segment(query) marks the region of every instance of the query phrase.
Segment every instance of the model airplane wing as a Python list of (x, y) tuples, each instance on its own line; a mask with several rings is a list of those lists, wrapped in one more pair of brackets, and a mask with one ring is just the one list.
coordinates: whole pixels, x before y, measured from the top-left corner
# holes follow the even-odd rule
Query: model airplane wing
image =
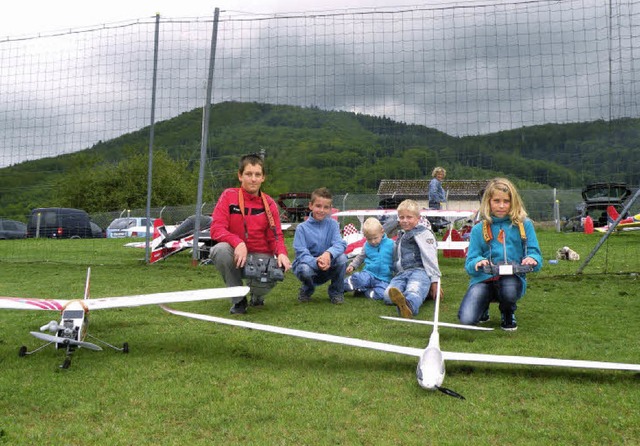
[[(182, 291), (151, 294), (80, 300), (89, 310), (104, 309), (171, 303), (195, 301), (227, 298), (247, 295), (250, 287), (239, 286), (237, 287), (217, 288)], [(72, 300), (48, 299), (34, 299), (22, 298), (0, 297), (0, 308), (30, 310), (53, 310), (60, 311)]]
[[(164, 310), (175, 315), (212, 322), (297, 337), (365, 348), (417, 357), (422, 356), (425, 349), (400, 346), (392, 344), (369, 341), (353, 338), (319, 333), (255, 323), (239, 320), (234, 320), (206, 315), (175, 310), (164, 305), (160, 305)], [(509, 364), (599, 369), (636, 371), (640, 373), (640, 364), (634, 364), (579, 360), (571, 360), (547, 358), (484, 354), (451, 352), (441, 351), (445, 360), (454, 361), (495, 363)]]
[(50, 310), (61, 311), (64, 306), (69, 302), (69, 300), (51, 299), (34, 299), (26, 298), (4, 297), (0, 297), (0, 308), (7, 309), (36, 310)]
[(423, 349), (370, 341), (347, 337), (319, 333), (287, 328), (256, 323), (240, 320), (227, 319), (208, 315), (186, 312), (173, 309), (164, 305), (159, 305), (167, 312), (184, 317), (234, 326), (303, 338), (333, 343), (360, 347), (412, 356), (420, 357), (423, 351)]
[[(376, 216), (380, 217), (387, 216), (393, 216), (397, 215), (397, 210), (393, 209), (367, 209), (365, 210), (356, 210), (342, 211), (332, 214), (333, 217), (361, 217)], [(475, 213), (474, 211), (458, 210), (446, 210), (424, 209), (420, 211), (421, 216), (428, 217), (436, 217), (458, 219), (471, 217)]]
[[(467, 330), (488, 331), (492, 331), (495, 329), (488, 327), (483, 327), (471, 325), (456, 324), (443, 322), (438, 322), (438, 327), (446, 327), (463, 329)], [(434, 322), (425, 320), (414, 319), (410, 319), (395, 317), (383, 316), (379, 317), (383, 319), (403, 322), (421, 324), (434, 326)]]

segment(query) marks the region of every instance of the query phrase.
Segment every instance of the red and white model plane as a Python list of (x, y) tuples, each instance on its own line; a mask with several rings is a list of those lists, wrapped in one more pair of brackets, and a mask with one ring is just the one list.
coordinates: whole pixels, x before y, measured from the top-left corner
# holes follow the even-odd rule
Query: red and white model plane
[(129, 349), (127, 342), (120, 348), (92, 336), (87, 331), (89, 323), (89, 311), (94, 310), (183, 302), (228, 298), (238, 296), (244, 296), (249, 292), (249, 288), (241, 286), (235, 287), (206, 289), (138, 295), (89, 299), (90, 267), (87, 273), (84, 299), (71, 300), (57, 299), (46, 299), (7, 297), (0, 297), (0, 308), (23, 310), (44, 310), (59, 311), (61, 315), (60, 322), (53, 320), (39, 328), (41, 332), (35, 331), (30, 332), (33, 336), (47, 343), (30, 352), (23, 345), (18, 352), (21, 357), (34, 353), (49, 345), (54, 344), (57, 349), (66, 349), (66, 356), (61, 368), (69, 368), (71, 361), (71, 355), (76, 348), (81, 347), (96, 351), (103, 350), (100, 346), (86, 340), (87, 337), (114, 349), (126, 353)]
[[(302, 338), (413, 356), (419, 358), (416, 373), (416, 377), (420, 387), (430, 390), (438, 390), (446, 394), (464, 399), (455, 392), (442, 387), (445, 375), (445, 361), (457, 361), (542, 366), (593, 369), (620, 370), (640, 372), (640, 364), (635, 364), (580, 360), (486, 354), (442, 351), (440, 348), (439, 325), (445, 326), (438, 321), (440, 298), (435, 301), (433, 328), (427, 347), (423, 349), (333, 335), (287, 328), (250, 322), (241, 320), (234, 320), (207, 315), (180, 311), (161, 305), (164, 310), (176, 315), (195, 319)], [(440, 296), (439, 288), (435, 296)], [(410, 323), (416, 321), (406, 319)]]

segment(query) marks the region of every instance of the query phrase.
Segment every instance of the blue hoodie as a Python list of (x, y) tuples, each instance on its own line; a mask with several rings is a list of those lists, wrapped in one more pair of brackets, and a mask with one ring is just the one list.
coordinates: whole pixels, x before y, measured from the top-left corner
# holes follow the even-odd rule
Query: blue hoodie
[(310, 215), (307, 220), (296, 227), (293, 244), (295, 254), (295, 258), (292, 266), (294, 270), (299, 263), (303, 263), (308, 265), (314, 269), (317, 269), (316, 258), (327, 251), (331, 254), (331, 258), (334, 259), (343, 254), (346, 248), (346, 243), (341, 236), (338, 222), (328, 216), (319, 221), (315, 219)]
[[(483, 231), (483, 221), (477, 223), (471, 230), (469, 247), (465, 263), (465, 270), (470, 275), (470, 286), (489, 279), (493, 276), (485, 273), (481, 270), (475, 271), (475, 265), (482, 260), (489, 260), (495, 264), (504, 262), (504, 247), (498, 240), (499, 231), (503, 229), (505, 233), (507, 260), (520, 263), (525, 256), (523, 244), (518, 226), (513, 225), (509, 217), (500, 218), (492, 217), (491, 231), (493, 236), (489, 243), (484, 240)], [(526, 239), (527, 256), (533, 258), (538, 263), (532, 271), (540, 271), (543, 261), (536, 234), (531, 220), (526, 219), (523, 223), (527, 240)], [(517, 276), (523, 281), (523, 296), (526, 290), (526, 277), (523, 273)]]

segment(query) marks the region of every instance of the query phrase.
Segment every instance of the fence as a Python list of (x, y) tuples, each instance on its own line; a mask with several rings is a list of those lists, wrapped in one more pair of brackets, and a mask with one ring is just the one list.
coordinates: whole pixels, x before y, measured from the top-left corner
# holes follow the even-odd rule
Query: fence
[[(8, 181), (2, 175), (1, 168), (30, 160), (52, 158), (40, 167), (50, 172), (60, 168), (53, 157), (76, 152), (204, 106), (208, 101), (208, 85), (212, 85), (212, 104), (227, 101), (298, 106), (370, 115), (438, 130), (456, 138), (549, 123), (569, 123), (639, 117), (640, 80), (639, 75), (640, 3), (636, 0), (571, 0), (567, 1), (520, 1), (462, 5), (458, 4), (270, 16), (260, 16), (221, 12), (218, 21), (211, 17), (186, 19), (157, 17), (45, 35), (0, 39), (0, 196), (5, 208), (24, 206), (30, 179)], [(212, 135), (213, 146), (205, 147), (205, 173), (215, 183), (230, 176), (229, 168), (216, 171), (210, 166), (221, 160), (234, 160), (250, 146), (263, 149), (259, 135), (234, 135), (224, 142)], [(525, 198), (531, 215), (538, 220), (552, 220), (553, 199), (547, 191), (530, 191)], [(572, 216), (581, 198), (578, 191), (559, 192), (561, 215)], [(182, 159), (197, 163), (203, 154), (198, 148), (186, 147), (177, 135), (171, 143)], [(337, 197), (346, 206), (374, 205), (374, 198)], [(466, 163), (445, 150), (427, 163)], [(619, 173), (622, 178), (638, 178), (622, 160)], [(368, 180), (373, 184), (386, 176), (384, 171), (375, 171)], [(106, 208), (99, 219), (103, 227), (114, 214)], [(599, 159), (583, 159), (585, 167), (597, 167)], [(215, 70), (210, 70), (210, 57), (215, 47)], [(33, 202), (30, 207), (50, 205)]]

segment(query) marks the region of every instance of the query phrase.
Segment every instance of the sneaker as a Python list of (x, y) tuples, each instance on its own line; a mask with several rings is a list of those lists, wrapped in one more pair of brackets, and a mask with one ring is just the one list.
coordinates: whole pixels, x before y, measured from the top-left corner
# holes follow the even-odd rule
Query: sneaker
[(409, 306), (404, 295), (399, 289), (393, 287), (389, 289), (389, 296), (392, 301), (398, 308), (399, 312), (402, 318), (412, 319), (413, 315), (412, 311)]
[(517, 329), (517, 324), (515, 315), (512, 313), (502, 313), (501, 316), (501, 324), (500, 326), (502, 330), (509, 331), (516, 331)]
[(249, 305), (253, 307), (260, 307), (264, 306), (264, 299), (265, 298), (261, 297), (252, 296), (250, 300)]
[(330, 297), (330, 300), (332, 304), (336, 304), (336, 305), (345, 303), (344, 302), (344, 296), (342, 295), (338, 295), (336, 296)]
[(298, 299), (299, 301), (304, 303), (312, 301), (311, 300), (311, 296), (304, 294), (305, 293), (301, 290), (300, 290), (298, 295)]
[(236, 303), (232, 306), (230, 310), (230, 314), (245, 314), (247, 311), (247, 300), (245, 296), (242, 300)]
[(490, 321), (489, 309), (487, 308), (483, 313), (480, 318), (479, 321), (479, 323), (485, 323), (489, 321)]

